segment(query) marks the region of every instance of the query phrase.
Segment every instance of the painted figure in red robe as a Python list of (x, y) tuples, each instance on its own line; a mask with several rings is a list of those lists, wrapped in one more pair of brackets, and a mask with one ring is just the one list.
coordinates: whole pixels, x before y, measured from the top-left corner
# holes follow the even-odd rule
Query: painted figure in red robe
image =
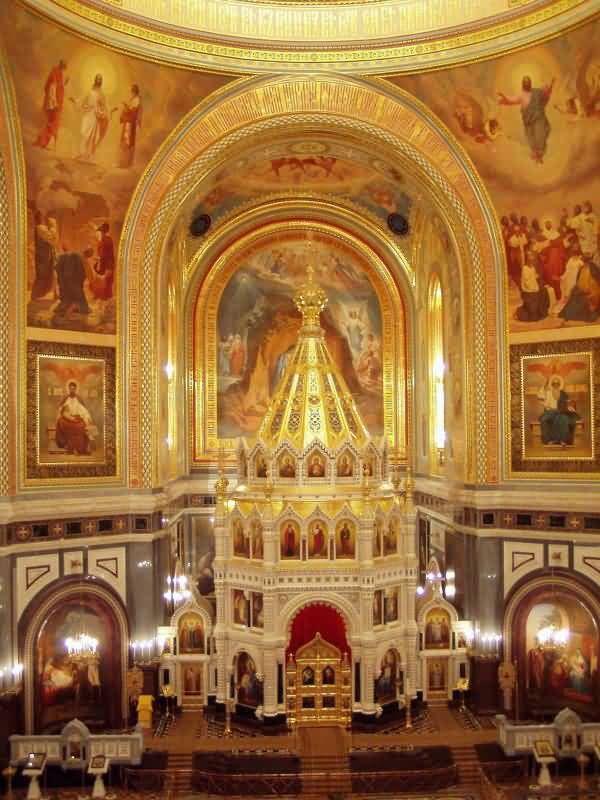
[(90, 283), (90, 288), (93, 294), (96, 299), (107, 300), (113, 297), (113, 287), (115, 266), (114, 249), (113, 239), (109, 233), (109, 224), (105, 222), (97, 229), (98, 238), (97, 251), (98, 258), (94, 266), (94, 275)]
[(46, 119), (44, 128), (39, 133), (34, 145), (47, 149), (53, 140), (55, 150), (56, 148), (59, 128), (64, 102), (64, 91), (69, 79), (64, 75), (68, 64), (61, 58), (59, 63), (53, 67), (48, 76), (44, 86), (44, 92), (43, 109)]
[(134, 161), (137, 132), (138, 127), (141, 127), (142, 117), (142, 109), (139, 86), (134, 83), (131, 88), (131, 96), (128, 102), (123, 102), (123, 109), (120, 116), (121, 130), (119, 156), (119, 168), (129, 168)]

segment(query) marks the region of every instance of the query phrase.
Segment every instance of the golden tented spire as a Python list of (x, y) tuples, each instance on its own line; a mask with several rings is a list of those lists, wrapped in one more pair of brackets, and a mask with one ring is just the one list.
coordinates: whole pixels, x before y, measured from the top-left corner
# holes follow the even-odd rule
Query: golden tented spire
[(316, 282), (313, 265), (309, 263), (306, 280), (298, 289), (293, 299), (303, 318), (303, 324), (300, 329), (298, 341), (256, 437), (272, 450), (286, 440), (299, 450), (303, 450), (317, 438), (327, 448), (336, 448), (344, 441), (350, 442), (358, 448), (364, 447), (370, 439), (368, 432), (340, 371), (330, 355), (325, 340), (325, 332), (321, 326), (320, 315), (328, 301), (326, 293)]

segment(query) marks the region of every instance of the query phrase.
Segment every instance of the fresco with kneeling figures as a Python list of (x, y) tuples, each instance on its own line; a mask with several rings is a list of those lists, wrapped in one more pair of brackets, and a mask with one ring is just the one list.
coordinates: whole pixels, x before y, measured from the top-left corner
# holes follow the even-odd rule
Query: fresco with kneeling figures
[[(592, 704), (597, 696), (598, 649), (599, 643), (597, 627), (588, 610), (574, 598), (562, 594), (532, 606), (526, 620), (527, 694), (530, 704), (548, 704), (550, 698), (560, 705), (576, 703)], [(550, 630), (566, 632), (564, 645), (559, 647), (544, 644), (545, 634)]]

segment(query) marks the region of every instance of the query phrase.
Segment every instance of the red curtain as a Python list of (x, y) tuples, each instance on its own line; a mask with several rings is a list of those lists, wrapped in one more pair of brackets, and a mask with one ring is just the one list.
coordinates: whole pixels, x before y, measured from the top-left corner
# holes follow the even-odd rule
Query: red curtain
[(286, 661), (291, 653), (295, 655), (298, 648), (309, 642), (319, 633), (323, 639), (340, 649), (342, 654), (347, 653), (350, 660), (351, 650), (347, 640), (346, 631), (344, 620), (340, 613), (331, 607), (321, 603), (317, 603), (305, 607), (297, 614), (292, 623), (291, 634), (286, 653)]

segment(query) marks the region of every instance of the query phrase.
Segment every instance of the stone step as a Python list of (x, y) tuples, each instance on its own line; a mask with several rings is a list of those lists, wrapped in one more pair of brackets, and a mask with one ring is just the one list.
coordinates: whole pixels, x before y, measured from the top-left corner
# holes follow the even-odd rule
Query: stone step
[(457, 767), (459, 784), (478, 784), (480, 779), (480, 763), (475, 749), (471, 745), (453, 746), (452, 751), (455, 763)]

